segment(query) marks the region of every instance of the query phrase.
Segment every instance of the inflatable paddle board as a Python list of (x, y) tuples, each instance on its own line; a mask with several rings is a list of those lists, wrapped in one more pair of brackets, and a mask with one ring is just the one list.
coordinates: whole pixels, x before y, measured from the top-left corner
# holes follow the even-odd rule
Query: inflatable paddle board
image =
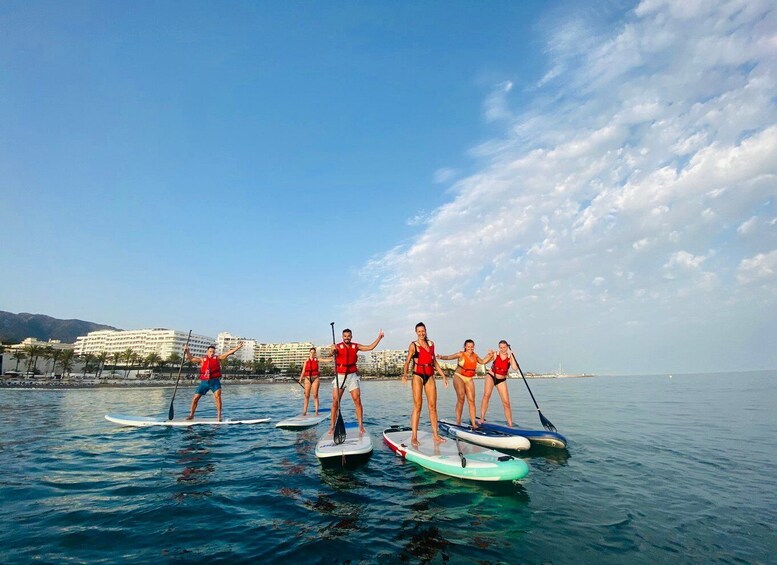
[(315, 448), (315, 453), (323, 466), (343, 466), (360, 463), (367, 460), (373, 452), (373, 445), (371, 435), (367, 432), (363, 434), (359, 432), (358, 424), (354, 422), (345, 423), (346, 439), (342, 444), (335, 444), (333, 436), (327, 432), (322, 435)]
[(317, 425), (330, 417), (330, 408), (321, 408), (318, 415), (312, 414), (300, 415), (282, 420), (276, 424), (276, 428), (299, 429), (309, 428)]
[(235, 420), (227, 419), (219, 421), (214, 418), (210, 419), (205, 418), (201, 419), (187, 420), (159, 420), (150, 418), (121, 415), (106, 415), (105, 419), (109, 421), (123, 426), (142, 427), (152, 427), (156, 426), (169, 427), (187, 427), (199, 425), (225, 425), (248, 424), (257, 424), (270, 422), (270, 418), (250, 419)]
[(543, 430), (535, 430), (523, 429), (517, 426), (510, 427), (506, 425), (491, 423), (486, 421), (479, 424), (484, 431), (491, 431), (517, 435), (524, 437), (533, 444), (563, 449), (567, 447), (567, 439), (559, 433)]
[[(411, 443), (411, 428), (395, 426), (383, 431), (384, 441), (397, 455), (435, 472), (463, 479), (482, 481), (507, 481), (520, 480), (528, 474), (528, 466), (523, 460), (476, 445), (456, 440), (452, 438), (443, 443), (435, 444), (431, 433), (423, 431), (418, 432), (419, 447), (414, 447)], [(463, 459), (459, 454), (460, 448)]]
[(494, 431), (476, 430), (471, 428), (471, 426), (463, 426), (443, 420), (438, 421), (438, 428), (440, 432), (453, 438), (457, 437), (461, 440), (467, 441), (471, 443), (494, 449), (528, 450), (531, 445), (528, 439), (519, 435), (506, 434), (502, 432)]

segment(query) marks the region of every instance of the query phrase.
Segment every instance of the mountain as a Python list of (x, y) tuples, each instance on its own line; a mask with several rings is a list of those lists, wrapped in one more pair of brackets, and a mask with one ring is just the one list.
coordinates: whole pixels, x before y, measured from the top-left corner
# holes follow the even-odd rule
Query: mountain
[(43, 341), (51, 339), (59, 340), (65, 343), (74, 343), (77, 337), (85, 335), (91, 331), (106, 329), (117, 329), (111, 326), (85, 321), (72, 319), (68, 320), (57, 319), (46, 315), (23, 313), (15, 314), (8, 312), (0, 311), (0, 343), (17, 343), (28, 337), (33, 337)]

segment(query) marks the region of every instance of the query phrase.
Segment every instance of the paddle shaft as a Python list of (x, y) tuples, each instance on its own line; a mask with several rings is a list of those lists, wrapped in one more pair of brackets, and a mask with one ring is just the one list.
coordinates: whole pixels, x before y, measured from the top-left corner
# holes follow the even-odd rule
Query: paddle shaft
[[(174, 401), (176, 394), (184, 362), (183, 356), (180, 364), (175, 386), (173, 395), (172, 397), (168, 414), (168, 420), (173, 420), (174, 416)], [(188, 334), (184, 348), (184, 357), (185, 355), (185, 351), (188, 346), (192, 332), (191, 329)]]
[(512, 358), (515, 362), (518, 369), (527, 388), (538, 412), (539, 417), (544, 428), (550, 431), (556, 432), (557, 430), (550, 420), (547, 419), (542, 413), (536, 401), (525, 377), (516, 359), (514, 354), (512, 354)]
[(337, 346), (336, 345), (334, 322), (330, 322), (333, 341), (333, 362), (337, 388), (338, 388), (338, 412), (335, 425), (333, 432), (333, 439), (335, 444), (340, 444), (344, 442), (346, 436), (345, 425), (342, 417), (341, 410), (342, 394), (348, 375), (346, 374), (341, 388), (339, 381), (339, 375), (337, 370), (336, 355)]
[(511, 354), (512, 358), (515, 362), (526, 386), (529, 392), (533, 402), (534, 404), (538, 411), (539, 407), (524, 375), (524, 374), (521, 369), (514, 354)]

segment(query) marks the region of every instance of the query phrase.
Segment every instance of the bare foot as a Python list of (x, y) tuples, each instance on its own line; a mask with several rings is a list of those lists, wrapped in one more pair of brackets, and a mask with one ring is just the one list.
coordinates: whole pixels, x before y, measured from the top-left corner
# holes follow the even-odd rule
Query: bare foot
[(362, 426), (361, 426), (359, 431), (360, 431), (361, 435), (362, 434), (366, 433), (366, 429)]
[(445, 443), (447, 440), (438, 435), (434, 435), (433, 438), (434, 442), (437, 444), (441, 443)]
[(334, 432), (333, 428), (330, 428), (327, 433), (328, 436), (333, 436), (333, 430)]
[(184, 419), (188, 421), (193, 420), (194, 416), (195, 415), (189, 415)]
[(411, 440), (411, 445), (414, 447), (418, 448), (420, 445), (419, 441), (418, 441), (417, 437), (412, 437)]

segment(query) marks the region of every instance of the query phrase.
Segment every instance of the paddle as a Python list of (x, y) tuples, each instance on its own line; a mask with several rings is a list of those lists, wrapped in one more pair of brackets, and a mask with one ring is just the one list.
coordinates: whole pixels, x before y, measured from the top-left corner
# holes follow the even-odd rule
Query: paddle
[[(338, 390), (338, 412), (333, 437), (334, 435), (334, 443), (337, 445), (342, 444), (346, 438), (346, 434), (345, 425), (341, 413), (340, 407), (342, 399), (342, 389), (340, 389), (339, 376), (337, 371), (336, 356), (336, 344), (334, 322), (330, 323), (332, 332), (333, 342), (335, 349), (333, 353), (334, 358), (334, 366), (336, 379), (336, 383)], [(343, 389), (345, 386), (345, 379), (343, 383)], [(346, 380), (348, 375), (346, 373)]]
[(511, 355), (516, 364), (525, 384), (536, 407), (542, 424), (545, 429), (553, 432), (557, 432), (557, 430), (553, 424), (549, 420), (543, 416), (530, 388), (526, 379), (516, 359), (514, 354)]
[(459, 436), (455, 436), (455, 441), (457, 446), (458, 454), (461, 460), (461, 464), (462, 468), (466, 468), (467, 463), (466, 459), (463, 454), (460, 445), (460, 441), (458, 437)]
[[(175, 387), (174, 392), (172, 397), (168, 414), (168, 420), (173, 420), (174, 416), (174, 401), (179, 381), (181, 375), (182, 367), (184, 363), (184, 358), (183, 356), (180, 364)], [(189, 341), (192, 333), (191, 329), (188, 334), (184, 349), (184, 352), (188, 346)]]

